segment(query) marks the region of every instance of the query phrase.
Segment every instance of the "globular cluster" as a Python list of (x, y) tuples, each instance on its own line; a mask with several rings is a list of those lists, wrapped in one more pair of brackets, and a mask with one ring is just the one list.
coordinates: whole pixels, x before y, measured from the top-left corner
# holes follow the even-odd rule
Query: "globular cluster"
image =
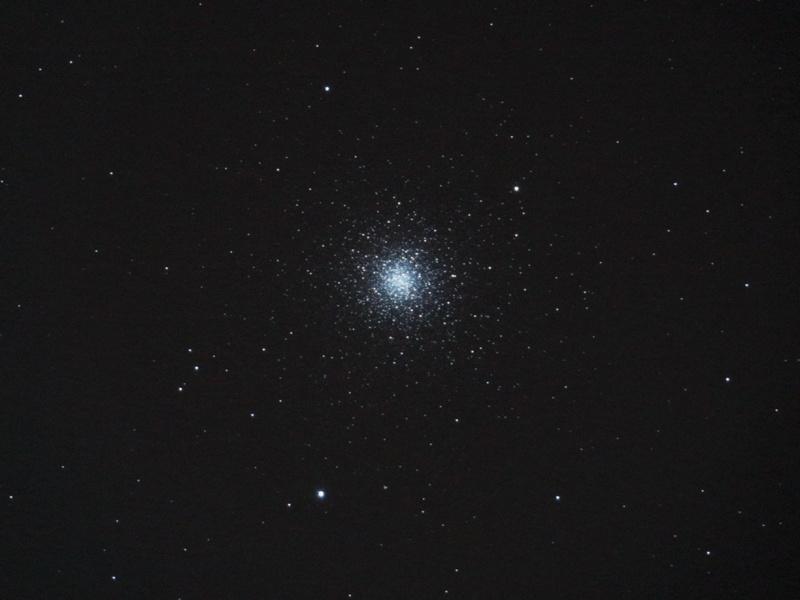
[(373, 348), (376, 340), (394, 344), (409, 342), (418, 350), (434, 347), (452, 352), (456, 339), (474, 335), (469, 326), (470, 284), (475, 285), (476, 261), (467, 257), (451, 231), (442, 231), (430, 225), (415, 211), (389, 218), (354, 223), (339, 240), (339, 250), (331, 254), (328, 267), (320, 276), (327, 278), (322, 284), (328, 286), (333, 305), (331, 325), (344, 337), (354, 340), (365, 339)]
[(425, 287), (416, 266), (416, 254), (409, 259), (403, 258), (386, 263), (380, 273), (380, 288), (374, 288), (377, 293), (388, 296), (394, 301), (396, 305), (410, 301), (419, 294), (420, 288)]
[(447, 326), (447, 317), (452, 311), (456, 287), (447, 280), (457, 280), (458, 276), (440, 259), (424, 248), (410, 247), (386, 247), (364, 255), (355, 255), (353, 265), (355, 278), (353, 300), (364, 312), (364, 318), (370, 323), (388, 323), (395, 327), (411, 328), (426, 324), (437, 318), (442, 326)]

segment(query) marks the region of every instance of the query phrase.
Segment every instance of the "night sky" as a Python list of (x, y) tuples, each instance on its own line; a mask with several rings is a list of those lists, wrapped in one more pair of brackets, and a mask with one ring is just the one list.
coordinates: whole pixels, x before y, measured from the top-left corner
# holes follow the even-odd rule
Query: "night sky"
[(140, 4), (21, 2), (2, 8), (2, 87), (0, 358), (3, 364), (0, 598), (328, 599), (371, 598), (799, 598), (800, 566), (794, 533), (800, 518), (798, 395), (800, 391), (799, 270), (800, 11), (787, 2), (588, 2), (450, 3), (228, 3), (207, 1)]

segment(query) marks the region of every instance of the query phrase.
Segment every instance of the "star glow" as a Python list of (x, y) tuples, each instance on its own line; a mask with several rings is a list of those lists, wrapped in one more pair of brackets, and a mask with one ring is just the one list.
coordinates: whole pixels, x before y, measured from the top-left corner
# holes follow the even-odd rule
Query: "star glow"
[(408, 299), (414, 294), (417, 283), (418, 275), (412, 266), (399, 262), (388, 266), (382, 275), (383, 290), (395, 300), (404, 300)]
[(411, 365), (424, 355), (426, 360), (441, 359), (452, 364), (460, 353), (472, 360), (486, 347), (483, 327), (489, 313), (474, 313), (474, 273), (481, 268), (472, 256), (462, 251), (459, 230), (452, 224), (445, 228), (435, 226), (399, 203), (381, 219), (355, 220), (333, 241), (326, 242), (308, 263), (317, 285), (327, 286), (330, 291), (328, 308), (323, 314), (330, 318), (340, 338), (359, 345), (359, 353), (386, 352), (386, 365), (392, 368)]

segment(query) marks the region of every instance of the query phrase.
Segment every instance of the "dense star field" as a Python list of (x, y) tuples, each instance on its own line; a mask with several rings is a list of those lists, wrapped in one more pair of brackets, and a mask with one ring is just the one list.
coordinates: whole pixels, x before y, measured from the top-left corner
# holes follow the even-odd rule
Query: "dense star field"
[(3, 8), (5, 152), (0, 162), (3, 255), (0, 329), (7, 453), (0, 476), (4, 556), (0, 577), (1, 598), (632, 598), (800, 598), (797, 551), (800, 393), (798, 139), (800, 116), (800, 13), (788, 3), (531, 2), (437, 6), (402, 3), (226, 3), (204, 1), (141, 5), (26, 2)]

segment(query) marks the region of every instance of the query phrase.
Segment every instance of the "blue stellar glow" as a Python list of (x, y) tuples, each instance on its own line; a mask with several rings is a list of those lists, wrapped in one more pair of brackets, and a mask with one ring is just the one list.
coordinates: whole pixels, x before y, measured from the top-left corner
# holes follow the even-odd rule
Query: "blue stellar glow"
[(393, 264), (388, 266), (382, 275), (383, 290), (395, 300), (399, 301), (409, 299), (414, 294), (418, 278), (418, 274), (414, 271), (412, 266), (402, 262)]
[[(492, 316), (487, 313), (477, 313), (470, 308), (470, 296), (465, 294), (472, 282), (471, 272), (479, 266), (472, 256), (461, 254), (452, 239), (461, 235), (454, 231), (441, 231), (429, 225), (413, 211), (408, 212), (398, 203), (397, 211), (377, 220), (355, 219), (348, 230), (333, 241), (320, 244), (319, 252), (308, 258), (308, 272), (315, 285), (325, 285), (331, 291), (329, 309), (323, 313), (333, 319), (340, 337), (366, 346), (358, 351), (373, 353), (384, 350), (391, 355), (391, 365), (407, 365), (417, 356), (430, 350), (451, 364), (459, 353), (466, 352), (471, 361), (484, 349), (483, 324)], [(463, 344), (455, 343), (459, 336)]]

